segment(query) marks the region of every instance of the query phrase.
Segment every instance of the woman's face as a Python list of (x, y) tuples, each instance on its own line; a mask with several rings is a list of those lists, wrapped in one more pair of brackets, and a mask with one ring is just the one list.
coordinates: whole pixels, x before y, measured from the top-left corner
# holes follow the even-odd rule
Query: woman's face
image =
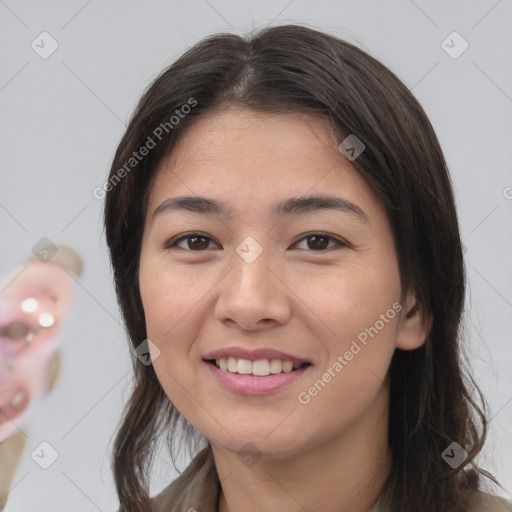
[[(339, 142), (325, 120), (299, 113), (265, 115), (233, 108), (198, 120), (188, 130), (157, 173), (150, 193), (140, 261), (140, 288), (154, 368), (165, 393), (186, 419), (212, 442), (234, 452), (249, 443), (270, 457), (296, 453), (334, 438), (354, 427), (368, 411), (388, 403), (385, 377), (395, 348), (416, 348), (424, 339), (407, 326), (408, 304), (401, 304), (401, 284), (392, 234), (384, 208), (338, 148)], [(217, 355), (221, 366), (230, 365), (226, 371), (207, 361)], [(291, 372), (287, 361), (306, 366)]]

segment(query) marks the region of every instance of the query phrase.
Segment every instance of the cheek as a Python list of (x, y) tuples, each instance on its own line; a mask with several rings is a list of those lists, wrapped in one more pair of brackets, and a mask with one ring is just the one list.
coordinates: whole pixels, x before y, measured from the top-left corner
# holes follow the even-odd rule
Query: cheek
[[(345, 280), (346, 285), (340, 285), (331, 290), (330, 300), (324, 299), (323, 319), (330, 329), (328, 335), (318, 338), (322, 341), (325, 355), (320, 362), (320, 366), (310, 378), (303, 381), (296, 399), (304, 422), (300, 428), (315, 428), (319, 421), (324, 427), (324, 435), (334, 434), (356, 421), (373, 402), (379, 393), (384, 393), (387, 372), (395, 349), (400, 304), (396, 300), (399, 296), (398, 289), (376, 290), (371, 281), (354, 283)], [(318, 298), (317, 307), (321, 304)]]
[[(309, 276), (297, 284), (298, 296), (308, 298), (303, 302), (322, 322), (329, 337), (333, 337), (342, 341), (355, 336), (379, 320), (381, 314), (385, 314), (400, 297), (400, 286), (397, 268), (390, 266), (386, 268), (369, 265), (363, 269), (352, 266), (327, 275)], [(395, 315), (391, 312), (393, 319)]]
[(148, 337), (153, 336), (158, 345), (165, 344), (168, 337), (174, 337), (175, 332), (179, 330), (183, 332), (183, 321), (188, 317), (197, 314), (201, 301), (211, 286), (207, 286), (209, 281), (199, 274), (184, 272), (157, 261), (150, 261), (141, 265), (139, 284), (145, 316)]
[[(356, 417), (372, 400), (383, 384), (394, 351), (400, 315), (400, 286), (397, 265), (386, 267), (376, 265), (363, 268), (351, 267), (332, 275), (330, 279), (319, 279), (317, 286), (311, 279), (303, 281), (301, 295), (309, 297), (308, 306), (316, 315), (307, 314), (310, 319), (309, 326), (323, 346), (323, 354), (318, 372), (310, 382), (304, 382), (301, 390), (303, 394), (298, 401), (303, 405), (310, 403), (311, 417), (328, 416), (334, 421)], [(343, 404), (342, 411), (329, 406), (335, 403)], [(317, 318), (323, 320), (319, 324)]]
[(150, 347), (151, 357), (155, 372), (166, 394), (180, 411), (190, 402), (190, 393), (196, 395), (193, 359), (197, 354), (192, 353), (193, 342), (197, 337), (206, 314), (207, 293), (213, 284), (209, 284), (208, 278), (194, 273), (179, 271), (164, 262), (142, 258), (140, 272), (139, 284), (146, 322), (146, 333), (148, 338), (158, 348)]

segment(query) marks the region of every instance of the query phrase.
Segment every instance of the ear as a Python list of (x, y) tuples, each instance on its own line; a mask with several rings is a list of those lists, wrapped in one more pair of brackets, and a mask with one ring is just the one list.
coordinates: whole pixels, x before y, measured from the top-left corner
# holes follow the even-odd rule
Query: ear
[(403, 314), (400, 325), (396, 342), (396, 347), (402, 350), (413, 350), (420, 347), (425, 341), (431, 328), (433, 321), (431, 317), (425, 318), (424, 314), (421, 310), (413, 294), (408, 294), (404, 306)]

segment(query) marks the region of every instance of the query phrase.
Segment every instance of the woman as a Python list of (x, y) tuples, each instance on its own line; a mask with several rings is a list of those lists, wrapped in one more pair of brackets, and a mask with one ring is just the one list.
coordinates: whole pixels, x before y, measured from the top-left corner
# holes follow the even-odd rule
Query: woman
[[(317, 31), (295, 25), (267, 28), (247, 40), (234, 35), (215, 35), (197, 44), (158, 77), (143, 96), (118, 147), (106, 187), (105, 224), (118, 297), (134, 352), (135, 387), (117, 434), (113, 456), (114, 474), (122, 511), (341, 511), (360, 512), (512, 510), (505, 501), (481, 492), (480, 469), (473, 463), (484, 442), (488, 420), (474, 397), (482, 398), (476, 387), (468, 388), (460, 361), (459, 330), (464, 298), (464, 265), (452, 190), (442, 152), (426, 114), (408, 90), (387, 68), (354, 46)], [(203, 447), (183, 474), (156, 497), (148, 498), (149, 471), (159, 435), (165, 432), (171, 452), (180, 432)]]

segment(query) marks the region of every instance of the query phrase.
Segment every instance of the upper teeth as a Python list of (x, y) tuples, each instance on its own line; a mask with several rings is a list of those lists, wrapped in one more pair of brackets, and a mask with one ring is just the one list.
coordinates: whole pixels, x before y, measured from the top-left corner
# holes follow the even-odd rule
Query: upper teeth
[(283, 372), (290, 373), (294, 368), (298, 368), (302, 365), (298, 364), (294, 365), (293, 361), (283, 361), (279, 359), (271, 359), (273, 360), (264, 359), (253, 361), (245, 359), (240, 359), (233, 357), (226, 358), (220, 358), (215, 360), (216, 366), (226, 371), (242, 374), (252, 374), (258, 376), (266, 376), (270, 374), (277, 374)]

